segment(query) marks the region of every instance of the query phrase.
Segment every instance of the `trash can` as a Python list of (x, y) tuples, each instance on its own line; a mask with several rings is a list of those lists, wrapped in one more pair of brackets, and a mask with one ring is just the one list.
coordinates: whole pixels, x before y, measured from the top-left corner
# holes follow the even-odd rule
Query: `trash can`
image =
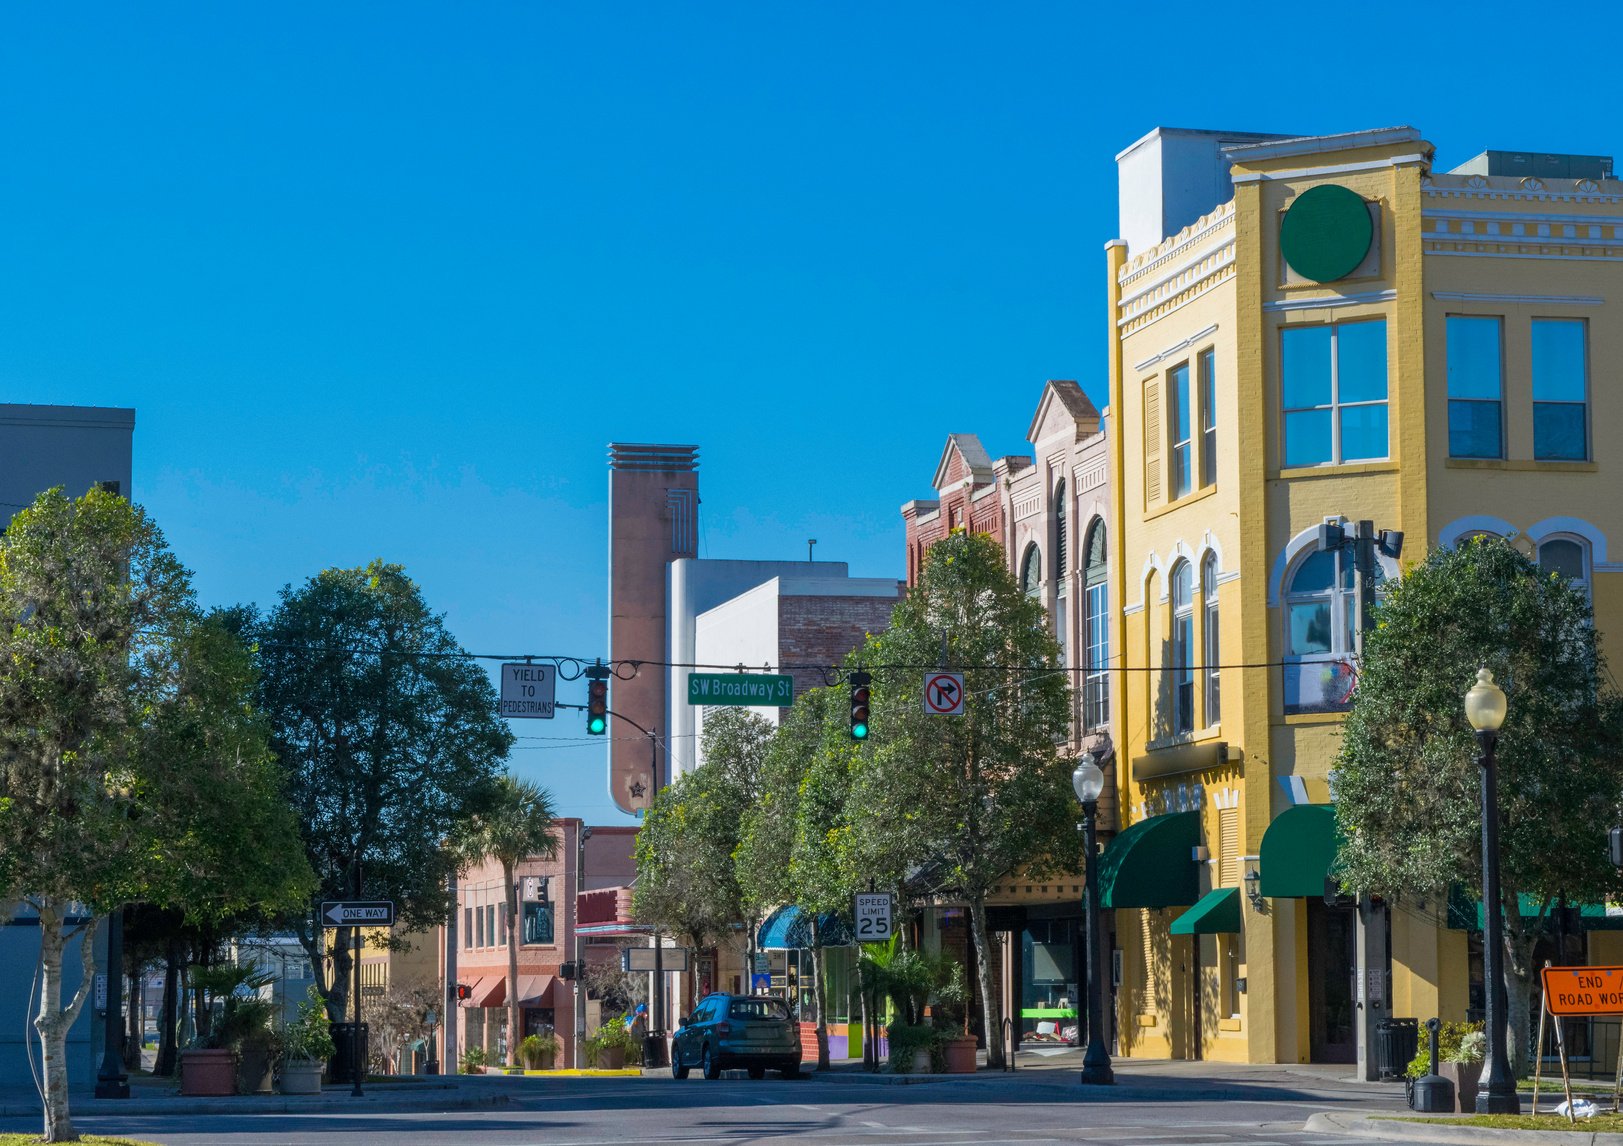
[[(356, 1025), (352, 1022), (330, 1023), (330, 1032), (334, 1045), (335, 1052), (328, 1065), (328, 1079), (331, 1084), (354, 1083), (352, 1050)], [(360, 1035), (360, 1064), (363, 1081), (367, 1070), (369, 1046), (369, 1027), (363, 1022), (359, 1027)]]
[(1405, 1077), (1409, 1063), (1414, 1059), (1418, 1049), (1418, 1019), (1391, 1017), (1377, 1021), (1375, 1033), (1376, 1068), (1382, 1080)]

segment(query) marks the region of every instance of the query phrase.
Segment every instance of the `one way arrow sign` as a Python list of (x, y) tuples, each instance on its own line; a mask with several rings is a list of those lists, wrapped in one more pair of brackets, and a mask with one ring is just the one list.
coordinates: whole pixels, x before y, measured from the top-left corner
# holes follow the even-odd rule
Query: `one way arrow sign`
[(329, 926), (355, 926), (392, 927), (394, 923), (394, 905), (392, 901), (323, 901), (321, 909), (322, 920)]

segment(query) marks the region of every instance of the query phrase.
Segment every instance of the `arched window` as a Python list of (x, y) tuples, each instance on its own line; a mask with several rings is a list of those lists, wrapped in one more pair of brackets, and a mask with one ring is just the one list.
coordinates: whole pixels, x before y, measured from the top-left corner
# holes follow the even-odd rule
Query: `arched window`
[(1173, 616), (1170, 653), (1173, 690), (1173, 733), (1187, 733), (1193, 731), (1194, 687), (1193, 654), (1194, 621), (1192, 571), (1188, 561), (1180, 561), (1173, 569), (1170, 580), (1170, 591)]
[(1580, 541), (1570, 537), (1559, 536), (1545, 539), (1538, 547), (1538, 561), (1541, 571), (1560, 575), (1583, 594), (1589, 595), (1588, 555), (1586, 546)]
[(1066, 482), (1062, 479), (1058, 484), (1055, 494), (1055, 561), (1052, 577), (1057, 582), (1064, 582), (1069, 571), (1068, 556)]
[(1354, 646), (1356, 617), (1356, 585), (1352, 552), (1343, 549), (1310, 552), (1299, 562), (1287, 580), (1285, 604), (1285, 655), (1288, 662), (1285, 673), (1285, 708), (1290, 713), (1343, 711), (1348, 707), (1355, 678), (1350, 658)]
[(1202, 564), (1201, 585), (1203, 600), (1203, 640), (1205, 723), (1208, 728), (1220, 723), (1220, 683), (1219, 679), (1220, 649), (1216, 553), (1208, 553)]
[(1040, 550), (1033, 544), (1027, 547), (1022, 563), (1021, 578), (1021, 586), (1028, 595), (1040, 596), (1042, 591)]
[(1084, 625), (1086, 649), (1084, 715), (1085, 724), (1089, 729), (1103, 728), (1109, 724), (1109, 678), (1108, 585), (1106, 547), (1106, 527), (1102, 521), (1096, 521), (1087, 539), (1084, 576)]

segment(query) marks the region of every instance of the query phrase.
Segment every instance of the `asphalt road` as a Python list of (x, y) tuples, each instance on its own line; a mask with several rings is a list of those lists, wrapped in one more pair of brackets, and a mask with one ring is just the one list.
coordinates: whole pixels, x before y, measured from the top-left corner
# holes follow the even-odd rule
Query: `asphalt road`
[[(122, 1134), (171, 1146), (306, 1144), (358, 1146), (520, 1146), (619, 1146), (626, 1143), (773, 1144), (800, 1142), (966, 1146), (1038, 1146), (1063, 1143), (1149, 1143), (1155, 1146), (1244, 1143), (1338, 1145), (1369, 1141), (1303, 1132), (1305, 1118), (1322, 1109), (1400, 1109), (1402, 1088), (1302, 1077), (1275, 1067), (1216, 1078), (1198, 1076), (1171, 1063), (1165, 1071), (1137, 1071), (1117, 1089), (1082, 1089), (1069, 1071), (935, 1081), (905, 1086), (832, 1078), (676, 1082), (668, 1078), (513, 1080), (510, 1104), (492, 1109), (344, 1113), (109, 1116), (75, 1117), (81, 1132)], [(37, 1123), (7, 1122), (0, 1129), (37, 1130)]]

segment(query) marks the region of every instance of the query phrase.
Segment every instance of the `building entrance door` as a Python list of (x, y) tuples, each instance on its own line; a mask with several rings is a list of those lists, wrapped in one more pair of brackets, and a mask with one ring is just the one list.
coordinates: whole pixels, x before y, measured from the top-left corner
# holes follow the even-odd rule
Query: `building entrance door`
[(1357, 1059), (1355, 1004), (1353, 986), (1356, 967), (1356, 920), (1354, 907), (1328, 907), (1322, 899), (1306, 899), (1310, 1025), (1310, 1060), (1319, 1063), (1355, 1063)]

